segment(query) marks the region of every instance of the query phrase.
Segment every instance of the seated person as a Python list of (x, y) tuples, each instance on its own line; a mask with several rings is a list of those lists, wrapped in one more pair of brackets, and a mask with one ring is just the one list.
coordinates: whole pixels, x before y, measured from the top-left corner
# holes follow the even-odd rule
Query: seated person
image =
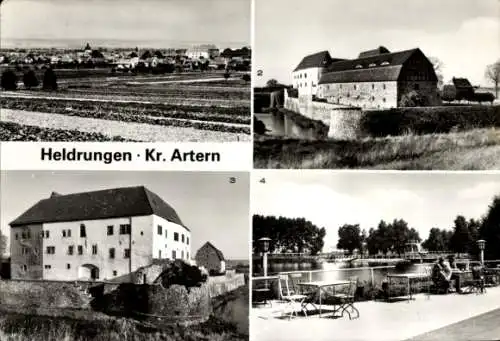
[(450, 255), (448, 258), (449, 262), (449, 266), (450, 270), (452, 273), (450, 279), (455, 281), (455, 288), (458, 294), (462, 292), (461, 285), (461, 278), (460, 273), (456, 272), (454, 274), (452, 270), (459, 271), (459, 269), (456, 263), (454, 255)]
[(440, 257), (438, 261), (434, 266), (432, 270), (432, 280), (435, 286), (439, 288), (444, 289), (447, 293), (450, 287), (451, 277), (451, 268), (444, 262), (444, 258)]

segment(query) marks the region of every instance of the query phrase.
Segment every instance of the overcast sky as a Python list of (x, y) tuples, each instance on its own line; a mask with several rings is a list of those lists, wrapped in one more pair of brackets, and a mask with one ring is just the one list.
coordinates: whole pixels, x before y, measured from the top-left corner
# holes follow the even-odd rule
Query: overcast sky
[(486, 65), (491, 64), (500, 58), (500, 0), (373, 0), (316, 0), (300, 1), (278, 0), (256, 0), (255, 19), (255, 70), (262, 69), (263, 77), (257, 78), (257, 85), (261, 85), (271, 78), (275, 78), (282, 82), (291, 84), (291, 72), (305, 55), (328, 49), (333, 57), (353, 59), (357, 57), (360, 51), (373, 49), (381, 45), (387, 47), (391, 51), (399, 51), (419, 47), (426, 55), (439, 58), (444, 64), (444, 81), (449, 81), (454, 75), (469, 78), (474, 85), (485, 84), (484, 73)]
[[(174, 208), (185, 225), (192, 231), (192, 249), (193, 255), (205, 241), (210, 241), (223, 252), (228, 259), (248, 259), (249, 221), (249, 173), (169, 172), (74, 172), (51, 172), (5, 171), (1, 173), (0, 221), (2, 233), (8, 235), (9, 223), (41, 199), (49, 197), (52, 191), (65, 194), (113, 188), (144, 185), (153, 192), (157, 194)], [(236, 183), (229, 183), (229, 177), (236, 177)]]
[[(251, 186), (252, 196), (252, 214), (259, 214), (292, 217), (303, 217), (311, 221), (319, 227), (326, 227), (326, 232), (324, 252), (336, 247), (338, 239), (338, 228), (345, 224), (360, 224), (361, 228), (368, 231), (370, 227), (376, 227), (381, 219), (388, 221), (403, 219), (418, 231), (424, 241), (432, 227), (451, 229), (456, 215), (463, 215), (468, 219), (472, 218), (479, 219), (485, 214), (495, 195), (500, 195), (500, 174), (442, 173), (401, 173), (386, 172), (382, 173), (360, 172), (302, 171), (290, 171), (265, 171), (255, 172)], [(265, 184), (258, 181), (265, 176)]]
[(250, 45), (250, 0), (110, 0), (4, 0), (1, 7), (1, 40), (21, 39), (25, 40), (40, 39), (60, 40), (77, 39), (93, 42), (121, 40), (159, 45), (166, 47), (196, 43), (214, 43), (221, 47)]

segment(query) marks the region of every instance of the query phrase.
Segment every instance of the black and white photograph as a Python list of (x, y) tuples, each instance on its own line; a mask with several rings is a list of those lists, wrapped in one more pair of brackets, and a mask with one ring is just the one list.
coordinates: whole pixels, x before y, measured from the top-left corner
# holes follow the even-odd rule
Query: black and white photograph
[(470, 341), (499, 340), (500, 330), (500, 174), (421, 172), (387, 172), (277, 171), (269, 170), (253, 172), (251, 187), (252, 240), (251, 287), (252, 308), (250, 314), (251, 340), (260, 341), (338, 340), (389, 341)]
[(500, 170), (500, 104), (499, 100), (500, 60), (500, 2), (496, 0), (403, 0), (313, 0), (290, 3), (286, 0), (255, 0), (254, 33), (255, 58), (253, 72), (254, 168), (326, 169), (467, 170)]
[(0, 44), (0, 72), (2, 93), (0, 99), (0, 141), (69, 141), (194, 142), (251, 142), (250, 83), (251, 55), (251, 0), (124, 0), (6, 0), (1, 3)]
[(85, 171), (1, 171), (0, 228), (0, 339), (25, 341), (160, 340), (248, 341), (249, 289), (249, 172), (145, 172)]

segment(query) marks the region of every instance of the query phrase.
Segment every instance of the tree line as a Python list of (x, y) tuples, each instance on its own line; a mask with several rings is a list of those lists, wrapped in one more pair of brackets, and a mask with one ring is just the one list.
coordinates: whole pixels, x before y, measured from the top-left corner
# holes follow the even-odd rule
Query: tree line
[[(2, 74), (0, 82), (2, 89), (11, 91), (16, 90), (19, 79), (17, 75), (13, 70), (7, 69)], [(57, 82), (57, 77), (53, 69), (49, 67), (50, 68), (45, 69), (42, 80), (42, 88), (45, 90), (57, 90), (58, 87)], [(38, 87), (40, 83), (36, 74), (34, 70), (30, 69), (23, 74), (22, 80), (26, 89), (30, 89)]]
[[(461, 253), (478, 254), (477, 241), (481, 239), (486, 240), (485, 259), (500, 259), (500, 196), (496, 196), (491, 203), (485, 216), (480, 219), (467, 219), (459, 214), (455, 219), (451, 229), (440, 229), (436, 227), (431, 228), (428, 238), (422, 242), (422, 247), (429, 251), (439, 251)], [(368, 234), (365, 230), (361, 230), (359, 225), (345, 224), (339, 228), (337, 248), (346, 250), (351, 254), (356, 250), (363, 250), (364, 244), (369, 254), (386, 254), (390, 252), (402, 254), (407, 243), (421, 241), (418, 231), (408, 226), (407, 222), (402, 219), (396, 219), (390, 223), (381, 220), (376, 228), (370, 228)]]
[(293, 218), (257, 215), (253, 215), (253, 253), (259, 252), (258, 239), (266, 237), (271, 239), (270, 248), (269, 252), (288, 253), (305, 253), (315, 255), (321, 251), (324, 245), (324, 239), (326, 232), (324, 227), (319, 228), (310, 221), (303, 218)]

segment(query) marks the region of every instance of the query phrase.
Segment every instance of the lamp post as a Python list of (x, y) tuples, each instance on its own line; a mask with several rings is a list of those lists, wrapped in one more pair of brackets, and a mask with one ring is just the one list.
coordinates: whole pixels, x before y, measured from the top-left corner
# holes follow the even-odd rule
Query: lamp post
[(269, 250), (269, 247), (271, 239), (266, 237), (265, 237), (258, 239), (258, 243), (259, 241), (260, 248), (263, 254), (263, 269), (264, 277), (267, 277), (267, 269), (268, 265), (267, 258), (267, 254)]
[(361, 255), (363, 259), (364, 258), (367, 256), (367, 243), (368, 242), (364, 241), (362, 243), (362, 251)]
[(484, 253), (485, 245), (486, 241), (482, 239), (477, 241), (479, 249), (480, 249), (480, 261), (482, 266), (484, 266)]

